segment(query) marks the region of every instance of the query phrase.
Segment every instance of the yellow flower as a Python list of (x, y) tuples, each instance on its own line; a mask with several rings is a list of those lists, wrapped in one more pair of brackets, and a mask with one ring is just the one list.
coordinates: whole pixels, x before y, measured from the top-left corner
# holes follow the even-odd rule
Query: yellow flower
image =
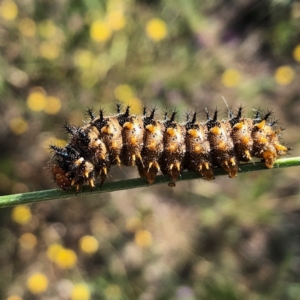
[(7, 298), (5, 299), (8, 300), (22, 300), (22, 298), (20, 296), (16, 295), (12, 295)]
[(56, 35), (57, 29), (56, 25), (55, 24), (52, 20), (45, 20), (38, 25), (38, 29), (40, 36), (46, 39), (50, 39), (54, 37)]
[(168, 32), (166, 24), (164, 21), (158, 18), (153, 18), (147, 23), (146, 28), (146, 32), (149, 38), (153, 40), (154, 41), (159, 41), (165, 38), (166, 37)]
[(53, 152), (50, 148), (49, 145), (51, 144), (55, 145), (59, 147), (65, 147), (67, 143), (67, 141), (62, 139), (55, 138), (54, 136), (50, 135), (49, 136), (42, 140), (40, 144), (41, 147), (48, 153), (53, 154)]
[(47, 256), (51, 261), (55, 262), (55, 261), (57, 258), (60, 251), (64, 249), (62, 245), (55, 243), (53, 244), (52, 244), (48, 247), (47, 252)]
[(62, 248), (58, 253), (55, 259), (55, 262), (60, 268), (65, 269), (69, 269), (73, 268), (76, 264), (77, 262), (77, 258), (76, 254), (73, 250), (69, 249), (66, 249)]
[(76, 52), (73, 59), (75, 65), (80, 68), (84, 69), (88, 69), (91, 68), (92, 65), (94, 60), (94, 56), (92, 52), (87, 50), (80, 50)]
[(138, 98), (134, 96), (134, 93), (132, 89), (129, 85), (123, 84), (118, 86), (117, 86), (114, 91), (115, 96), (118, 100), (126, 105), (130, 105), (132, 114), (133, 113), (136, 114), (140, 113), (140, 112), (142, 105), (142, 101)]
[(35, 273), (28, 278), (27, 283), (27, 287), (30, 292), (34, 294), (38, 294), (42, 293), (47, 290), (48, 286), (48, 279), (44, 274), (40, 273)]
[(44, 111), (48, 114), (55, 114), (59, 112), (61, 108), (61, 102), (59, 98), (51, 96), (49, 96), (48, 98), (47, 96), (46, 106), (44, 107)]
[(27, 99), (27, 106), (33, 111), (40, 111), (44, 109), (46, 105), (46, 94), (43, 88), (39, 87), (35, 87), (37, 88), (33, 88), (29, 95)]
[(119, 101), (124, 102), (128, 101), (128, 100), (134, 96), (134, 94), (130, 86), (125, 84), (124, 84), (117, 86), (114, 91), (115, 96)]
[(98, 242), (96, 238), (92, 236), (86, 235), (87, 236), (83, 236), (80, 240), (79, 243), (81, 251), (86, 252), (84, 253), (90, 254), (95, 253), (98, 249)]
[(4, 0), (0, 5), (0, 15), (1, 15), (3, 19), (10, 21), (10, 20), (14, 20), (18, 14), (18, 8), (14, 1), (8, 0)]
[(10, 129), (14, 134), (19, 135), (20, 135), (27, 131), (28, 127), (28, 124), (24, 118), (20, 117), (16, 117), (16, 118), (11, 119), (9, 125)]
[(112, 284), (110, 285), (106, 288), (104, 292), (106, 297), (106, 299), (112, 299), (116, 300), (121, 298), (121, 290), (118, 285)]
[(129, 98), (125, 104), (129, 104), (130, 105), (130, 109), (131, 113), (135, 114), (139, 114), (141, 111), (142, 106), (142, 102), (139, 98), (135, 97), (131, 97), (133, 98)]
[(282, 66), (278, 68), (277, 68), (275, 72), (275, 79), (278, 84), (283, 85), (287, 85), (293, 80), (295, 76), (295, 72), (294, 71), (291, 67), (287, 66)]
[(127, 231), (134, 232), (141, 228), (142, 224), (142, 222), (140, 218), (136, 217), (133, 217), (129, 218), (126, 222), (126, 227)]
[(19, 29), (22, 34), (27, 37), (33, 37), (35, 34), (36, 30), (36, 26), (35, 22), (31, 19), (27, 18), (24, 18), (20, 20), (18, 26)]
[(300, 62), (300, 45), (297, 45), (294, 49), (293, 54), (293, 58), (298, 62)]
[(107, 18), (107, 22), (110, 28), (115, 31), (121, 30), (125, 25), (126, 21), (125, 20), (124, 13), (123, 15), (122, 11), (116, 10), (114, 10), (109, 13), (108, 12)]
[(55, 243), (51, 245), (50, 245), (47, 250), (47, 257), (52, 261), (57, 264), (60, 268), (65, 269), (69, 269), (75, 266), (77, 259), (76, 253), (73, 250), (64, 248), (62, 245)]
[(241, 77), (240, 72), (234, 69), (228, 69), (223, 73), (222, 77), (222, 81), (223, 85), (230, 88), (233, 87), (237, 86), (240, 82), (241, 81)]
[(97, 20), (93, 22), (90, 28), (90, 35), (92, 39), (93, 40), (97, 42), (104, 42), (111, 38), (111, 30), (109, 26), (104, 22), (100, 20)]
[(83, 284), (79, 284), (75, 285), (72, 291), (71, 296), (71, 300), (89, 300), (90, 298), (90, 292), (87, 286)]
[(140, 230), (136, 231), (134, 240), (137, 245), (142, 248), (146, 248), (152, 245), (152, 235), (149, 231), (145, 230)]
[(13, 220), (17, 223), (22, 225), (26, 224), (30, 221), (32, 217), (30, 209), (26, 206), (24, 205), (21, 205), (14, 207), (12, 211), (12, 215), (11, 215)]
[(24, 249), (30, 250), (34, 248), (35, 247), (37, 243), (37, 239), (36, 236), (31, 233), (24, 233), (19, 239), (20, 246)]
[(40, 53), (40, 55), (44, 58), (49, 60), (53, 60), (57, 58), (59, 56), (60, 52), (60, 48), (55, 42), (51, 41), (44, 41), (46, 42), (42, 42), (39, 47)]
[(121, 0), (108, 0), (106, 3), (106, 7), (108, 12), (115, 11), (113, 10), (118, 10), (123, 11), (125, 8), (126, 3), (125, 2), (127, 1)]

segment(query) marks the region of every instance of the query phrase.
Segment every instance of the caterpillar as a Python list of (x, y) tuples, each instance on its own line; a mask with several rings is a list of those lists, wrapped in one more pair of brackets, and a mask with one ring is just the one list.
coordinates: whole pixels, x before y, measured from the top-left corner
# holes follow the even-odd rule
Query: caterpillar
[(217, 108), (212, 114), (206, 109), (206, 121), (197, 122), (197, 112), (188, 113), (184, 123), (175, 122), (176, 112), (172, 112), (169, 117), (166, 111), (162, 120), (156, 120), (155, 115), (157, 108), (149, 109), (144, 107), (142, 116), (130, 115), (130, 106), (126, 107), (125, 111), (121, 111), (121, 105), (117, 103), (117, 114), (110, 116), (105, 116), (102, 108), (97, 117), (92, 109), (88, 109), (89, 120), (81, 128), (64, 123), (64, 128), (71, 137), (66, 147), (59, 147), (55, 145), (49, 145), (53, 152), (49, 166), (52, 176), (58, 187), (64, 190), (68, 190), (75, 186), (76, 193), (86, 184), (93, 188), (98, 177), (101, 185), (105, 182), (112, 165), (137, 166), (140, 177), (145, 178), (148, 184), (153, 184), (159, 172), (170, 177), (171, 181), (176, 181), (184, 170), (195, 171), (208, 180), (214, 179), (214, 168), (219, 167), (225, 170), (231, 178), (237, 177), (240, 163), (252, 161), (254, 157), (261, 159), (268, 169), (272, 168), (276, 159), (285, 154), (291, 149), (281, 144), (279, 140), (281, 129), (276, 126), (277, 121), (271, 120), (272, 111), (263, 114), (260, 110), (256, 110), (253, 118), (247, 118), (242, 116), (243, 107), (239, 107), (235, 114), (228, 108), (228, 119), (219, 120)]

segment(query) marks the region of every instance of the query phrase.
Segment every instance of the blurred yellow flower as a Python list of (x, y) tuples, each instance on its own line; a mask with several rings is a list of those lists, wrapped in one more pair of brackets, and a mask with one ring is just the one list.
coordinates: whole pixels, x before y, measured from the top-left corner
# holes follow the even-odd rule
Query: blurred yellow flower
[(28, 278), (27, 283), (27, 287), (30, 292), (34, 294), (38, 294), (42, 293), (47, 290), (48, 286), (48, 279), (44, 274), (40, 273), (35, 273)]
[(10, 130), (15, 134), (17, 135), (21, 135), (22, 134), (28, 130), (28, 124), (24, 118), (20, 117), (15, 117), (17, 118), (12, 118), (9, 123)]
[(48, 247), (47, 252), (47, 256), (51, 261), (55, 262), (55, 261), (57, 258), (60, 251), (64, 249), (62, 245), (55, 243), (53, 244), (52, 244)]
[(111, 30), (107, 23), (106, 23), (101, 20), (97, 20), (93, 22), (90, 28), (90, 35), (92, 39), (93, 40), (97, 42), (104, 42), (111, 38)]
[(34, 21), (32, 19), (28, 18), (24, 18), (20, 20), (18, 26), (19, 29), (22, 34), (27, 37), (33, 37), (35, 35), (36, 29), (36, 25)]
[(96, 238), (92, 236), (88, 235), (87, 235), (85, 236), (84, 236), (80, 239), (79, 244), (81, 251), (86, 253), (89, 254), (95, 253), (98, 250), (99, 244)]
[(106, 297), (106, 299), (112, 299), (116, 300), (121, 298), (121, 290), (119, 286), (114, 284), (109, 285), (107, 288), (106, 288), (104, 292)]
[(142, 227), (142, 222), (140, 218), (136, 217), (132, 217), (128, 219), (127, 218), (126, 225), (126, 230), (132, 232), (134, 232)]
[(127, 105), (128, 104), (130, 105), (130, 109), (131, 113), (136, 114), (140, 114), (141, 112), (142, 106), (142, 102), (139, 98), (135, 97), (130, 97), (132, 98), (127, 99), (126, 103), (123, 103)]
[(152, 235), (149, 231), (145, 230), (137, 230), (135, 234), (134, 240), (137, 245), (142, 248), (146, 248), (152, 245)]
[(287, 66), (282, 66), (278, 68), (277, 68), (275, 72), (275, 79), (278, 84), (283, 85), (287, 85), (293, 80), (295, 76), (295, 72), (294, 71), (291, 67)]
[(26, 206), (24, 205), (20, 205), (13, 208), (11, 216), (13, 220), (17, 223), (22, 225), (26, 224), (31, 220), (32, 216), (30, 209)]
[(55, 259), (55, 262), (60, 268), (64, 269), (68, 269), (72, 268), (76, 265), (77, 261), (77, 257), (75, 252), (73, 250), (69, 249), (62, 248), (58, 253)]
[(140, 112), (142, 105), (142, 101), (138, 98), (134, 96), (134, 93), (132, 89), (129, 85), (123, 84), (118, 86), (117, 86), (114, 91), (115, 96), (118, 100), (126, 105), (130, 105), (131, 111), (132, 113), (136, 114), (140, 113)]
[(94, 57), (93, 53), (91, 51), (85, 50), (78, 50), (74, 55), (73, 59), (75, 66), (76, 66), (83, 69), (89, 69), (93, 65)]
[(27, 99), (27, 106), (33, 111), (40, 111), (44, 109), (46, 105), (46, 94), (43, 88), (39, 87), (34, 87), (36, 88), (33, 88), (29, 95)]
[(48, 98), (47, 96), (46, 106), (44, 107), (44, 111), (48, 114), (55, 114), (59, 112), (61, 108), (61, 100), (58, 98), (53, 96), (49, 96)]
[(297, 45), (294, 49), (293, 54), (293, 58), (298, 62), (300, 62), (300, 45)]
[(90, 298), (90, 292), (87, 286), (83, 284), (76, 284), (78, 285), (74, 285), (74, 287), (71, 293), (71, 300), (89, 300)]
[(166, 24), (164, 21), (158, 18), (153, 18), (147, 23), (146, 28), (146, 32), (149, 38), (153, 40), (154, 41), (159, 41), (165, 38), (166, 37), (168, 32)]
[(115, 11), (113, 10), (118, 10), (123, 11), (125, 8), (126, 1), (122, 0), (108, 0), (106, 3), (106, 7), (108, 12)]
[(110, 28), (115, 31), (121, 30), (125, 25), (126, 23), (124, 15), (122, 11), (116, 10), (112, 10), (114, 11), (109, 12), (107, 16), (107, 22)]
[(7, 298), (5, 299), (8, 300), (22, 300), (22, 298), (20, 296), (16, 295), (12, 295)]
[(52, 136), (48, 136), (47, 138), (43, 139), (40, 145), (43, 149), (49, 153), (53, 153), (53, 150), (48, 146), (51, 144), (61, 147), (65, 147), (67, 143), (67, 141), (65, 140), (56, 138)]
[(14, 1), (8, 0), (4, 0), (0, 5), (0, 15), (1, 15), (3, 19), (10, 21), (10, 20), (14, 20), (18, 14), (18, 8)]
[(46, 42), (42, 42), (39, 47), (40, 53), (40, 55), (44, 58), (49, 60), (53, 60), (57, 58), (59, 56), (60, 52), (60, 48), (55, 42), (51, 41), (44, 41)]
[(124, 102), (126, 102), (127, 101), (134, 96), (134, 95), (133, 91), (129, 85), (123, 84), (118, 86), (114, 89), (115, 98), (116, 97), (119, 101)]
[(76, 253), (73, 250), (64, 248), (62, 245), (55, 243), (49, 246), (47, 250), (47, 257), (52, 261), (57, 264), (60, 268), (65, 269), (69, 269), (75, 266), (77, 259)]
[(227, 69), (223, 74), (221, 79), (222, 83), (225, 87), (229, 87), (229, 88), (237, 86), (240, 82), (241, 80), (241, 76), (239, 71), (235, 69)]
[(52, 20), (45, 20), (38, 25), (38, 29), (40, 36), (46, 39), (50, 39), (54, 37), (56, 35), (57, 29), (56, 25), (55, 24)]
[(24, 249), (29, 250), (33, 249), (36, 245), (37, 244), (37, 240), (36, 236), (31, 233), (24, 233), (19, 239), (20, 246)]

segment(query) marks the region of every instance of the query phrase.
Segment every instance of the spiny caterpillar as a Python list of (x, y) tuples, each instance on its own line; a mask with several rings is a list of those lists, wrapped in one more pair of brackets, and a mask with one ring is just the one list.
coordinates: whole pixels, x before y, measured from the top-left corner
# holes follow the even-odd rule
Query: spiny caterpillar
[(242, 107), (238, 108), (236, 115), (229, 110), (227, 120), (219, 120), (217, 109), (211, 116), (206, 108), (207, 121), (197, 122), (197, 112), (187, 114), (186, 123), (177, 123), (175, 119), (176, 111), (172, 113), (170, 119), (165, 112), (163, 120), (155, 120), (156, 107), (149, 112), (145, 107), (142, 116), (130, 115), (130, 106), (127, 106), (125, 111), (121, 113), (121, 106), (117, 103), (117, 114), (112, 116), (105, 116), (101, 108), (98, 118), (90, 108), (88, 112), (90, 119), (82, 128), (66, 124), (63, 126), (70, 135), (70, 140), (66, 147), (62, 148), (54, 145), (50, 146), (54, 153), (49, 167), (56, 183), (62, 190), (67, 190), (74, 186), (77, 193), (84, 184), (88, 184), (91, 188), (95, 188), (95, 181), (99, 177), (102, 185), (106, 179), (112, 165), (137, 166), (140, 176), (145, 178), (148, 184), (153, 184), (158, 172), (168, 176), (174, 183), (184, 170), (195, 171), (208, 180), (214, 179), (214, 167), (222, 167), (232, 179), (237, 176), (240, 162), (252, 161), (252, 157), (261, 158), (267, 168), (272, 168), (275, 160), (290, 149), (280, 144), (279, 138), (280, 128), (275, 128), (276, 121), (270, 121), (271, 111), (264, 114), (257, 110), (253, 119), (242, 117)]

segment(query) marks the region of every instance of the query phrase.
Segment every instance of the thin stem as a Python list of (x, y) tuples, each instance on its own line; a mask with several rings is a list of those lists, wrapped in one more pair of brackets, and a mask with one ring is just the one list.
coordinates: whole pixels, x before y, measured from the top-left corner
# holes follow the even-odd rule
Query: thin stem
[[(66, 198), (74, 197), (75, 195), (74, 191), (70, 191), (66, 192), (58, 189), (51, 189), (53, 190), (48, 190), (18, 194), (3, 196), (0, 197), (0, 208), (5, 207), (29, 203), (34, 203), (42, 201)], [(109, 182), (105, 183), (101, 188), (98, 184), (92, 192), (88, 186), (84, 186), (79, 196), (110, 192), (130, 189), (148, 186), (144, 178), (137, 178), (135, 179), (131, 179)], [(300, 166), (300, 157), (295, 157), (291, 158), (278, 159), (274, 165), (274, 169), (296, 166)], [(248, 163), (240, 166), (240, 169), (239, 173), (266, 170), (264, 163)], [(178, 181), (182, 181), (196, 179), (201, 179), (200, 175), (194, 172), (184, 172)], [(161, 175), (156, 177), (154, 185), (169, 183), (170, 181), (170, 177)], [(215, 169), (215, 176), (227, 175), (227, 173), (221, 169)]]

